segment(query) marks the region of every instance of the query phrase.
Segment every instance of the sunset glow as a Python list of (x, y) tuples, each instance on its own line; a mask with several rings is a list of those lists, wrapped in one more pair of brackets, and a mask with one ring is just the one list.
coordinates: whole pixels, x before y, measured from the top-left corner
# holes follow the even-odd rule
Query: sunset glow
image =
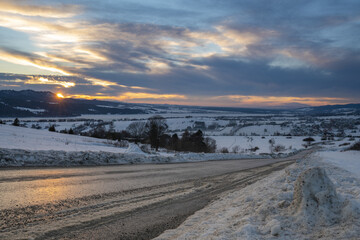
[[(73, 3), (67, 0), (53, 1), (42, 1), (38, 0), (20, 1), (5, 0), (0, 2), (0, 81), (0, 89), (22, 90), (27, 89), (56, 92), (60, 90), (67, 96), (82, 96), (87, 99), (101, 98), (119, 101), (151, 103), (243, 107), (269, 107), (296, 103), (311, 106), (317, 105), (359, 102), (360, 83), (358, 79), (360, 62), (357, 37), (360, 33), (357, 27), (359, 1), (333, 2), (321, 1), (303, 3), (296, 1), (286, 1), (279, 5), (262, 0), (251, 3), (247, 1), (191, 1), (186, 4), (177, 0), (165, 4), (155, 0), (143, 1), (100, 1), (96, 7), (94, 1), (86, 0)], [(288, 20), (288, 11), (293, 16)]]
[(56, 94), (58, 98), (64, 98), (63, 94), (59, 93)]

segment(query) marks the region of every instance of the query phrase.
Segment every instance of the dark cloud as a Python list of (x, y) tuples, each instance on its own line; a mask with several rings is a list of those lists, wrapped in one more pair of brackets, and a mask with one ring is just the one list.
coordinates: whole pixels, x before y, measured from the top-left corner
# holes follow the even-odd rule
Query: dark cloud
[[(176, 94), (208, 97), (230, 95), (321, 97), (331, 97), (348, 98), (359, 101), (360, 83), (358, 79), (360, 72), (360, 53), (359, 48), (360, 36), (359, 13), (360, 1), (307, 0), (303, 1), (202, 0), (196, 1), (184, 0), (172, 1), (162, 4), (155, 0), (143, 1), (122, 1), (114, 2), (106, 1), (80, 0), (76, 3), (81, 6), (82, 12), (73, 21), (77, 24), (60, 27), (54, 21), (39, 30), (44, 31), (59, 31), (65, 34), (64, 48), (55, 43), (49, 47), (47, 57), (34, 53), (22, 52), (10, 48), (8, 43), (5, 51), (8, 55), (41, 67), (58, 69), (72, 75), (68, 77), (54, 77), (53, 85), (49, 84), (45, 85), (31, 83), (31, 87), (39, 89), (49, 88), (56, 89), (63, 86), (61, 82), (75, 82), (75, 86), (65, 89), (70, 94), (82, 94), (93, 95), (99, 93), (111, 96), (118, 95), (126, 91), (165, 94)], [(1, 74), (0, 78), (1, 88), (6, 87), (12, 79), (21, 88), (29, 87), (28, 76)], [(109, 85), (95, 84), (91, 79), (109, 81)], [(81, 39), (70, 43), (66, 42), (68, 35)], [(78, 49), (91, 52), (90, 56), (78, 54)], [(71, 0), (62, 0), (63, 4), (71, 4)], [(32, 2), (40, 4), (46, 2), (41, 0)], [(144, 89), (130, 88), (134, 86), (143, 87)], [(24, 84), (16, 80), (23, 79)]]

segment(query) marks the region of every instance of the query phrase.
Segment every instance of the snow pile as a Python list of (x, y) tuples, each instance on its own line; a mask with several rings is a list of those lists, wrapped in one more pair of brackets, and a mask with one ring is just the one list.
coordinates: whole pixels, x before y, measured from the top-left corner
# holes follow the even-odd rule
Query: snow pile
[(358, 151), (347, 151), (343, 152), (337, 151), (322, 151), (318, 153), (318, 156), (328, 163), (332, 163), (331, 164), (342, 168), (352, 173), (357, 175), (360, 179), (360, 152)]
[(188, 162), (203, 161), (220, 160), (224, 160), (245, 159), (264, 159), (271, 158), (271, 156), (267, 155), (257, 156), (259, 155), (252, 155), (233, 153), (175, 153), (172, 158), (172, 162)]
[(124, 153), (131, 154), (136, 154), (145, 155), (147, 154), (143, 152), (137, 144), (129, 143), (129, 147), (126, 149)]
[[(149, 154), (142, 152), (137, 145), (134, 144), (129, 146), (129, 148), (125, 150), (125, 153), (121, 153), (86, 151), (75, 151), (71, 152), (67, 151), (61, 151), (45, 150), (35, 151), (19, 149), (0, 149), (0, 167), (19, 166), (73, 166), (84, 165), (88, 166), (95, 165), (124, 164), (158, 163), (183, 162), (194, 162), (214, 160), (223, 160), (251, 158), (255, 158), (259, 159), (259, 156), (254, 156), (239, 154), (223, 154), (219, 153), (209, 154), (202, 153), (174, 154)], [(271, 158), (268, 156), (264, 156), (260, 158)]]
[(185, 222), (176, 229), (166, 231), (156, 239), (284, 239), (358, 239), (360, 228), (360, 179), (342, 169), (326, 163), (315, 155), (311, 157), (300, 161), (281, 171), (273, 173), (267, 177), (238, 191), (229, 193), (188, 218)]
[(17, 166), (60, 166), (99, 165), (123, 164), (169, 162), (169, 158), (157, 156), (147, 156), (136, 153), (130, 154), (105, 152), (79, 151), (74, 152), (58, 151), (33, 151), (17, 149), (0, 149), (0, 167)]
[(338, 218), (341, 214), (341, 206), (342, 204), (336, 192), (334, 185), (328, 177), (324, 169), (317, 167), (311, 168), (301, 173), (295, 182), (293, 202), (292, 201), (292, 206), (298, 216), (312, 225), (331, 225), (336, 223), (340, 220)]

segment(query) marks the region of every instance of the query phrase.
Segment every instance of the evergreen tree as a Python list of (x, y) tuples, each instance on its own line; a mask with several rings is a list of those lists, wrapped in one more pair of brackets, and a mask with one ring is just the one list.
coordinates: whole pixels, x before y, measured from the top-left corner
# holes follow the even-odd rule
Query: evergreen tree
[(51, 125), (48, 130), (51, 132), (55, 132), (56, 131), (55, 126), (56, 125)]
[(18, 118), (15, 118), (15, 119), (12, 125), (15, 126), (20, 126), (20, 122)]

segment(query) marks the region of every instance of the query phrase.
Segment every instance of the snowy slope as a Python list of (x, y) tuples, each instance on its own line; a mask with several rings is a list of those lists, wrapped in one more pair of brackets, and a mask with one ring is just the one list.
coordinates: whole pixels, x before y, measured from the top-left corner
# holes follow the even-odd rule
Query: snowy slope
[[(230, 193), (189, 217), (185, 222), (176, 229), (166, 231), (156, 239), (207, 239), (277, 239), (281, 240), (296, 239), (359, 239), (360, 227), (360, 180), (357, 175), (353, 175), (345, 170), (329, 163), (325, 154), (323, 159), (316, 154), (297, 163), (284, 170), (275, 173), (241, 190)], [(331, 162), (338, 163), (346, 156), (348, 164), (359, 162), (360, 152), (343, 155), (332, 155)]]
[(271, 156), (261, 156), (236, 153), (237, 154), (207, 153), (169, 153), (163, 152), (151, 154), (144, 153), (137, 145), (130, 143), (128, 148), (121, 148), (114, 145), (117, 142), (101, 139), (51, 132), (44, 130), (39, 130), (0, 124), (0, 166), (64, 166), (89, 165), (120, 164), (147, 163), (180, 162), (190, 162), (216, 160), (222, 160), (252, 158), (268, 158)]
[(38, 130), (20, 127), (16, 127), (7, 125), (0, 125), (0, 148), (13, 149), (36, 150), (58, 150), (70, 152), (71, 151), (92, 151), (96, 152), (103, 151), (115, 153), (121, 153), (126, 150), (112, 145), (113, 141), (73, 135), (59, 133), (42, 130)]

